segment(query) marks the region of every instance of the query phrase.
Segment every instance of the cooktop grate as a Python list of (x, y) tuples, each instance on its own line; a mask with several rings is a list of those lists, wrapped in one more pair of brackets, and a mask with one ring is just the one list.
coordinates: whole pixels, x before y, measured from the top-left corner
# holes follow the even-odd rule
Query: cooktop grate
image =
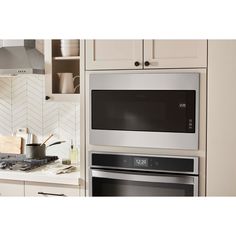
[(26, 158), (26, 155), (22, 154), (8, 154), (0, 153), (0, 169), (14, 170), (27, 171), (46, 165), (59, 159), (58, 158), (57, 156), (45, 156), (45, 158), (39, 159), (32, 159)]

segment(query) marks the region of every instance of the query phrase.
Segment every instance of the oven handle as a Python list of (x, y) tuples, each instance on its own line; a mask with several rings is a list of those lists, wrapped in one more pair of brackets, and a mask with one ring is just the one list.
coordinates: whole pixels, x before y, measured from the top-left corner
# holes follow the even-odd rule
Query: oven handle
[(181, 184), (193, 185), (197, 184), (198, 180), (198, 177), (196, 176), (164, 176), (146, 175), (132, 174), (130, 173), (126, 174), (127, 173), (110, 172), (108, 171), (94, 170), (95, 169), (91, 170), (92, 177), (101, 178), (105, 178), (123, 180), (133, 181), (146, 182), (166, 183)]

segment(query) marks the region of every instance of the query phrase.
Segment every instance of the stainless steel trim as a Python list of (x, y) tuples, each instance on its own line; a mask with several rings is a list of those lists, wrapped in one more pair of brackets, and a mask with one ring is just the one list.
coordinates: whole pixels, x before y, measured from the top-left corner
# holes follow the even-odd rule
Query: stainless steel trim
[[(199, 83), (200, 73), (159, 73), (155, 71), (155, 73), (101, 73), (89, 73), (89, 125), (89, 143), (95, 145), (102, 145), (136, 147), (158, 148), (179, 149), (183, 149), (198, 150), (199, 118)], [(91, 92), (93, 89), (114, 90), (152, 90), (156, 89), (161, 90), (196, 90), (196, 115), (195, 120), (196, 128), (195, 133), (181, 133), (159, 132), (128, 131), (110, 130), (95, 130), (91, 128)]]
[(192, 150), (198, 150), (198, 133), (176, 133), (154, 132), (130, 131), (103, 130), (95, 130), (91, 129), (89, 136), (90, 140), (90, 144), (94, 145), (109, 146), (117, 146), (132, 147), (155, 148), (175, 149)]
[(194, 169), (193, 174), (195, 174), (199, 175), (199, 161), (200, 161), (199, 157), (194, 157)]
[(159, 155), (145, 154), (141, 154), (135, 153), (137, 154), (131, 153), (124, 153), (108, 152), (90, 151), (89, 152), (89, 166), (93, 168), (100, 168), (119, 169), (130, 170), (130, 168), (121, 168), (104, 166), (98, 166), (92, 165), (91, 161), (92, 159), (92, 154), (105, 154), (120, 155), (124, 155), (145, 157), (157, 157), (172, 158), (191, 159), (193, 160), (194, 169), (193, 172), (176, 172), (172, 171), (156, 170), (138, 169), (140, 171), (160, 172), (171, 173), (178, 173), (185, 174), (198, 175), (199, 173), (199, 157), (193, 156), (181, 156)]
[(92, 178), (102, 178), (117, 179), (131, 181), (147, 182), (160, 183), (169, 183), (178, 184), (193, 185), (193, 196), (198, 196), (199, 194), (198, 185), (198, 181), (199, 177), (197, 176), (168, 176), (154, 175), (156, 176), (148, 175), (128, 174), (126, 173), (128, 172), (120, 173), (97, 170), (90, 170), (89, 176), (90, 174), (89, 180), (90, 184), (89, 185), (89, 196), (92, 196)]
[(34, 74), (32, 69), (30, 68), (25, 68), (23, 69), (0, 69), (0, 77), (5, 77), (6, 75), (11, 76), (15, 76), (19, 74)]
[(110, 90), (150, 90), (156, 89), (161, 90), (199, 90), (199, 73), (175, 73), (165, 73), (161, 72), (149, 73), (133, 73), (91, 73), (89, 77), (90, 87), (91, 92), (91, 89)]
[(199, 177), (195, 177), (197, 178), (194, 178), (194, 196), (199, 196)]
[(169, 183), (184, 184), (193, 185), (195, 176), (164, 176), (158, 175), (160, 176), (152, 175), (136, 174), (132, 174), (127, 172), (121, 173), (111, 172), (103, 170), (96, 170), (92, 169), (91, 171), (92, 173), (92, 177), (100, 178), (104, 178), (117, 179), (131, 181), (147, 182), (164, 183)]
[(144, 169), (138, 168), (140, 169), (127, 168), (117, 167), (101, 166), (92, 165), (91, 168), (92, 169), (102, 169), (107, 170), (105, 169), (116, 170), (123, 170), (128, 171), (132, 170), (149, 172), (156, 173), (169, 173), (174, 174), (191, 175), (198, 175), (192, 172), (188, 172), (172, 171), (161, 170), (149, 169)]

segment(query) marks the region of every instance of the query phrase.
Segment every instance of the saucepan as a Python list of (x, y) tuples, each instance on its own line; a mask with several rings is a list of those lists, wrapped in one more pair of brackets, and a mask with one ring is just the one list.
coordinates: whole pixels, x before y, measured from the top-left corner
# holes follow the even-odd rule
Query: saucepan
[(36, 159), (41, 159), (45, 158), (46, 154), (46, 148), (63, 143), (65, 143), (65, 141), (58, 141), (51, 144), (47, 146), (46, 147), (46, 142), (54, 135), (50, 135), (42, 144), (34, 143), (30, 144), (26, 144), (26, 156), (27, 158)]

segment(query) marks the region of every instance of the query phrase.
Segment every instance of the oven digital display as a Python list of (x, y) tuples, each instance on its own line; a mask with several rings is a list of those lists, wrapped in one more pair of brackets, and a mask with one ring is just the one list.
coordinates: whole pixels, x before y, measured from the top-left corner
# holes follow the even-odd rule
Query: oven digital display
[(134, 167), (148, 167), (148, 158), (134, 158)]

